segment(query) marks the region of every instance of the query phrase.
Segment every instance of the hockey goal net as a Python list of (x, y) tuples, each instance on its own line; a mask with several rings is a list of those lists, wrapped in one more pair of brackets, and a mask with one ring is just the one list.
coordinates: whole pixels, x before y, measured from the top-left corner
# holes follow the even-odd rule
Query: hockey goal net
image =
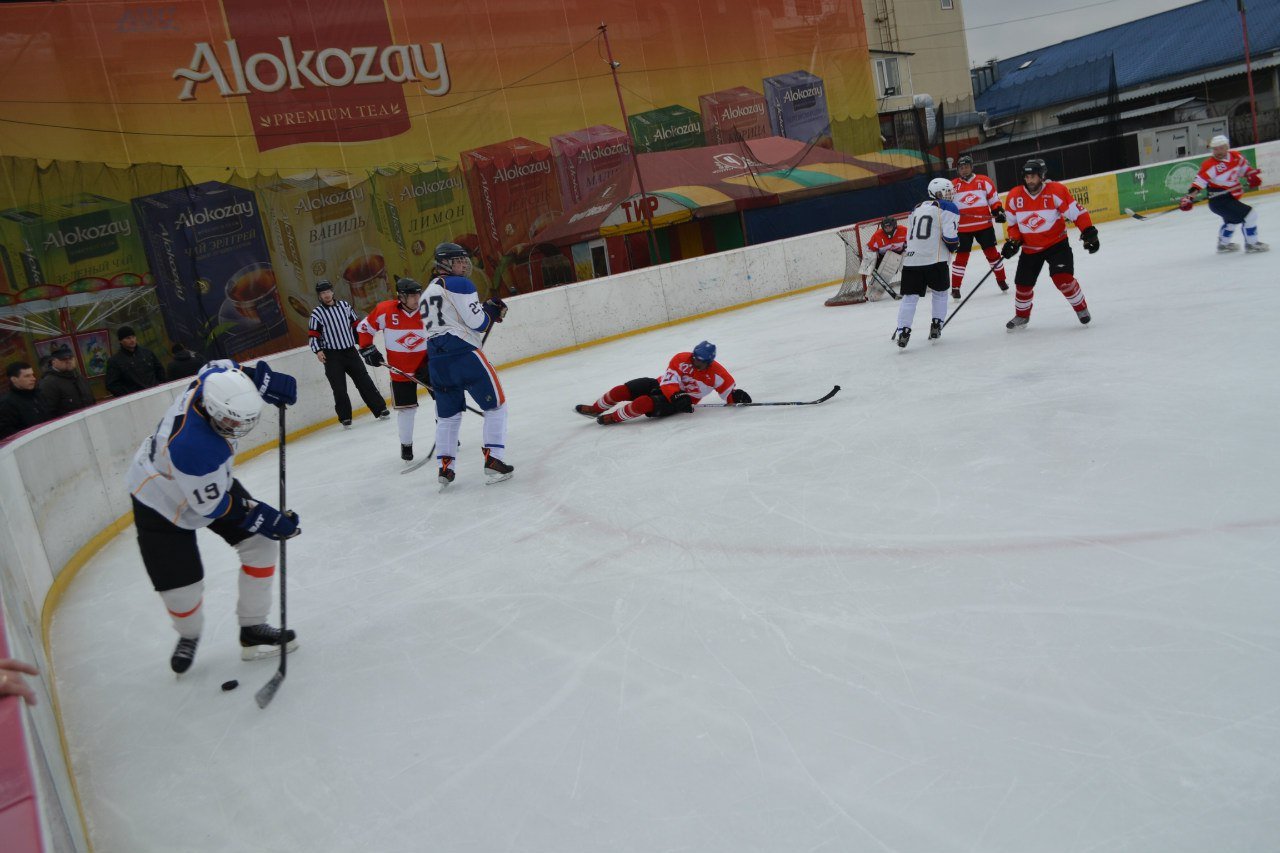
[[(845, 255), (845, 268), (844, 277), (836, 294), (824, 302), (828, 306), (848, 305), (889, 298), (888, 294), (871, 279), (871, 271), (876, 268), (876, 255), (874, 251), (868, 251), (867, 244), (871, 236), (880, 227), (885, 216), (875, 218), (856, 223), (837, 232), (839, 239), (844, 243)], [(878, 270), (889, 285), (896, 288), (900, 280), (901, 256), (896, 253), (887, 253)], [(892, 214), (899, 224), (905, 224), (909, 213)]]

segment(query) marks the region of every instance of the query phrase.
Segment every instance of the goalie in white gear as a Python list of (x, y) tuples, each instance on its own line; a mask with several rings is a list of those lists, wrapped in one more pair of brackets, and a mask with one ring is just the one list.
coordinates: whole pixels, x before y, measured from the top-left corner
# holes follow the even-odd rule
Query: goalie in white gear
[(900, 303), (897, 325), (893, 338), (904, 349), (909, 341), (917, 301), (928, 291), (932, 291), (932, 319), (929, 336), (932, 340), (939, 337), (948, 306), (947, 292), (949, 288), (949, 258), (958, 245), (959, 210), (951, 200), (953, 187), (950, 180), (936, 177), (928, 185), (929, 198), (914, 208), (907, 221), (907, 246), (903, 262)]
[(251, 369), (252, 378), (231, 360), (210, 361), (165, 413), (154, 432), (143, 441), (126, 476), (143, 564), (180, 637), (170, 661), (172, 670), (180, 675), (191, 666), (203, 626), (203, 570), (195, 532), (206, 527), (237, 550), (240, 560), (238, 614), (242, 655), (245, 660), (277, 655), (282, 641), (296, 648), (295, 635), (266, 624), (271, 601), (277, 549), (275, 542), (300, 533), (298, 516), (253, 499), (231, 472), (238, 440), (249, 434), (258, 422), (264, 401), (283, 406), (296, 401), (296, 380), (260, 362)]

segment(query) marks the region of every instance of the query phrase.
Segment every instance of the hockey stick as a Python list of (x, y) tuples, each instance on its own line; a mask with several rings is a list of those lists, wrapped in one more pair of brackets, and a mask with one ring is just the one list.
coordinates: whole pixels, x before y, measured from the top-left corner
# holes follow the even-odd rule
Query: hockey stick
[[(264, 709), (272, 701), (286, 676), (287, 652), (286, 566), (287, 546), (287, 539), (281, 539), (279, 543), (280, 609), (280, 662), (277, 670), (268, 682), (255, 694), (256, 702), (260, 709)], [(279, 449), (278, 456), (279, 478), (279, 501), (281, 513), (286, 511), (286, 429), (285, 406), (282, 402), (279, 406)]]
[(995, 271), (994, 264), (989, 270), (967, 295), (961, 301), (946, 319), (941, 327), (945, 329), (947, 324), (951, 321), (964, 305)]
[[(415, 376), (388, 364), (387, 367), (389, 371), (416, 383), (425, 389), (434, 401), (434, 394), (430, 385), (424, 382)], [(483, 414), (483, 412), (468, 405), (466, 409), (476, 414)]]
[(872, 280), (879, 286), (894, 300), (900, 300), (902, 297), (892, 289), (890, 285), (885, 282), (881, 276), (879, 270), (873, 270), (871, 274)]
[[(1148, 221), (1182, 209), (1179, 205), (1174, 207), (1151, 214), (1142, 214), (1136, 213), (1132, 208), (1124, 208), (1124, 213), (1129, 216), (1138, 221)], [(1209, 200), (1230, 193), (1230, 190), (1222, 190), (1207, 193), (1202, 199), (1198, 198), (1193, 201), (1193, 206), (1201, 200)]]
[(835, 385), (828, 393), (817, 399), (810, 401), (755, 402), (741, 404), (725, 403), (719, 403), (699, 404), (698, 408), (734, 408), (768, 406), (792, 406), (813, 405), (825, 402), (833, 397), (841, 390), (841, 386)]
[[(860, 267), (859, 273), (869, 278), (893, 299), (897, 300), (902, 299), (900, 295), (893, 291), (878, 266), (879, 260), (874, 256), (869, 255), (864, 258)], [(902, 257), (896, 253), (889, 253), (896, 257), (900, 266)]]

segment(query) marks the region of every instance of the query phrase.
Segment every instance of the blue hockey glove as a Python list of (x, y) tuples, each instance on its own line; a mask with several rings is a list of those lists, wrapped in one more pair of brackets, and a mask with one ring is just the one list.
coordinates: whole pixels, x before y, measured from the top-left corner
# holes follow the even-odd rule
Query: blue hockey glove
[(502, 323), (508, 308), (500, 297), (492, 297), (483, 302), (482, 309), (493, 323)]
[(240, 522), (241, 528), (251, 533), (258, 534), (277, 541), (290, 538), (300, 533), (300, 520), (296, 513), (289, 511), (283, 513), (267, 504), (259, 502), (248, 510), (245, 516)]
[(297, 400), (297, 383), (295, 378), (288, 374), (272, 370), (266, 361), (260, 361), (251, 368), (246, 371), (255, 384), (260, 395), (265, 402), (272, 405), (293, 405)]

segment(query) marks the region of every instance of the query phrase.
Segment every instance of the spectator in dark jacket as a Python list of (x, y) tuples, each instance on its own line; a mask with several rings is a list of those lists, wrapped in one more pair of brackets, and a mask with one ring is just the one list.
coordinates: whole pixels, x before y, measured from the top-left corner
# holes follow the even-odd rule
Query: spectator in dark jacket
[(167, 366), (167, 377), (169, 381), (193, 377), (197, 374), (206, 361), (202, 356), (188, 349), (182, 343), (174, 343), (171, 350), (173, 361)]
[(10, 364), (6, 371), (10, 385), (10, 392), (0, 398), (0, 439), (6, 438), (16, 433), (48, 420), (48, 413), (36, 387), (35, 372), (29, 363), (18, 361)]
[(57, 418), (79, 409), (93, 405), (95, 400), (89, 385), (77, 368), (75, 357), (70, 347), (63, 343), (52, 351), (50, 367), (41, 378), (39, 382), (40, 395), (47, 409), (49, 418)]
[(116, 333), (121, 348), (108, 360), (105, 382), (108, 391), (114, 396), (119, 397), (147, 389), (166, 381), (164, 370), (158, 358), (147, 348), (139, 346), (135, 332), (130, 326), (121, 326)]

